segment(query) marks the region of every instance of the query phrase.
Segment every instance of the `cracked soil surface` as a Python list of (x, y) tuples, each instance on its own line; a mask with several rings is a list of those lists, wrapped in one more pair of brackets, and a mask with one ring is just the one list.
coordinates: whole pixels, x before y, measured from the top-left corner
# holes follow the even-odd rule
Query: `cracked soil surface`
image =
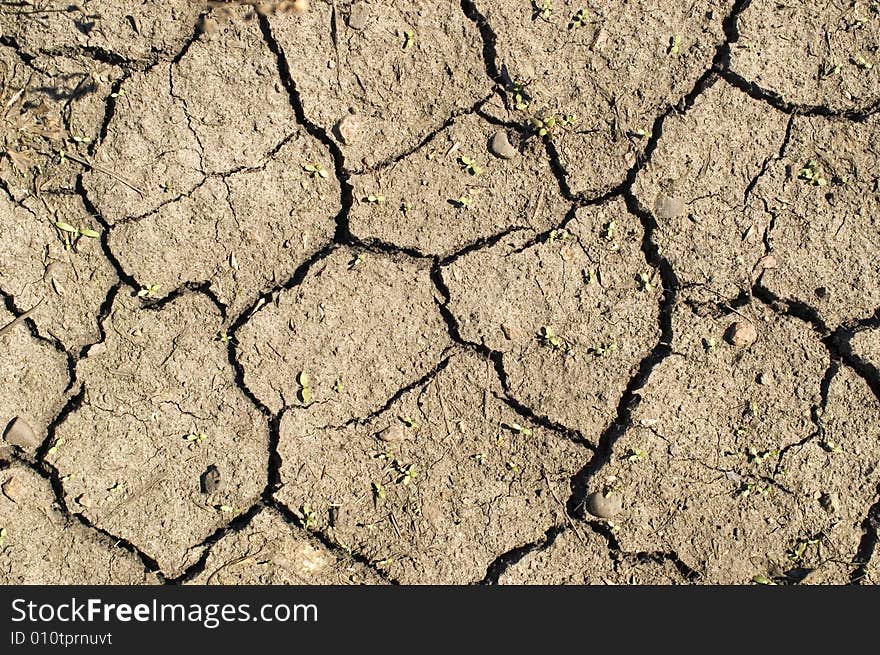
[(0, 374), (0, 582), (126, 584), (873, 584), (880, 582), (880, 31), (878, 1), (783, 3), (761, 0), (617, 0), (587, 4), (565, 0), (312, 0), (304, 13), (274, 2), (25, 0), (0, 4)]

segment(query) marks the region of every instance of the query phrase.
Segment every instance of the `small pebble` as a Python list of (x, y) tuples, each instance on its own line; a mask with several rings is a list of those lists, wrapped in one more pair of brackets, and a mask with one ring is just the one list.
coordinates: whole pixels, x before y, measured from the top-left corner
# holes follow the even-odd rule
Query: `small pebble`
[(729, 340), (731, 344), (737, 347), (744, 348), (753, 344), (756, 340), (758, 335), (756, 327), (750, 322), (744, 321), (738, 321), (731, 325), (729, 329)]
[(660, 219), (672, 219), (684, 213), (685, 209), (683, 203), (679, 200), (673, 197), (661, 193), (657, 197), (655, 203), (655, 216)]
[(594, 492), (588, 496), (586, 505), (589, 512), (596, 517), (608, 519), (618, 514), (622, 509), (622, 499), (620, 495), (616, 493), (611, 493), (607, 495), (600, 492)]
[(1, 488), (3, 495), (13, 502), (17, 502), (23, 498), (25, 493), (24, 486), (20, 479), (14, 476), (13, 475), (10, 479), (3, 483)]
[(26, 450), (34, 450), (41, 444), (33, 430), (22, 418), (16, 417), (9, 425), (4, 436), (5, 441), (10, 444)]
[(210, 494), (217, 490), (220, 486), (221, 480), (219, 469), (214, 465), (209, 465), (200, 478), (200, 482), (201, 492), (204, 494)]
[(390, 443), (396, 443), (404, 441), (408, 439), (408, 435), (405, 427), (399, 423), (394, 423), (377, 433), (376, 437), (382, 441)]
[(369, 6), (364, 2), (356, 2), (351, 8), (347, 23), (349, 27), (356, 30), (362, 30), (367, 24), (369, 17)]
[(493, 154), (504, 159), (511, 159), (515, 157), (517, 153), (516, 149), (511, 145), (505, 131), (503, 130), (498, 130), (493, 136), (490, 143), (490, 149)]
[(345, 145), (350, 145), (355, 141), (361, 130), (362, 125), (360, 119), (352, 113), (344, 117), (337, 123), (336, 130), (338, 136)]

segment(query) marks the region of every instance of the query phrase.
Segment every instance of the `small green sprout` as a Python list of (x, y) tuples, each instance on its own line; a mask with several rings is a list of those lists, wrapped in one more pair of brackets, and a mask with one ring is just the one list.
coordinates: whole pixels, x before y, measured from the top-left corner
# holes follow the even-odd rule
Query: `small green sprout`
[(825, 186), (827, 182), (825, 178), (822, 170), (816, 160), (809, 160), (807, 164), (799, 171), (798, 178), (806, 181), (813, 186)]
[(94, 230), (87, 228), (74, 226), (62, 221), (57, 221), (53, 224), (59, 231), (64, 240), (64, 246), (65, 250), (71, 249), (76, 253), (76, 247), (80, 239), (84, 237), (95, 239), (100, 238), (100, 233)]
[(506, 468), (515, 476), (520, 474), (521, 470), (520, 466), (514, 462), (508, 461), (506, 464)]
[(706, 338), (704, 337), (702, 340), (702, 344), (704, 349), (707, 353), (711, 353), (715, 351), (717, 347), (717, 343), (716, 339), (712, 337)]
[(646, 457), (646, 452), (638, 448), (631, 448), (627, 450), (627, 454), (624, 456), (624, 460), (633, 463), (641, 461)]
[(583, 9), (579, 9), (572, 17), (568, 26), (569, 30), (583, 27), (587, 25), (587, 20), (586, 11)]
[(605, 225), (600, 235), (605, 241), (613, 241), (615, 237), (617, 226), (616, 220), (612, 220)]
[(236, 514), (236, 515), (241, 513), (241, 510), (235, 506), (231, 505), (222, 504), (215, 507), (223, 513)]
[(5, 540), (7, 534), (6, 532), (6, 528), (0, 528), (0, 546), (2, 546)]
[(813, 546), (819, 547), (820, 543), (819, 539), (811, 538), (813, 539), (798, 539), (794, 547), (787, 553), (789, 558), (796, 563), (801, 562), (808, 547)]
[(305, 371), (301, 371), (297, 377), (297, 381), (300, 387), (298, 394), (300, 401), (304, 404), (310, 403), (313, 397), (313, 393), (310, 376)]
[(407, 203), (406, 201), (401, 204), (400, 209), (404, 216), (408, 216), (409, 212), (412, 210), (412, 206), (408, 201)]
[(373, 482), (372, 485), (372, 490), (374, 499), (379, 500), (385, 500), (387, 495), (386, 491), (383, 485), (379, 483)]
[(170, 193), (173, 189), (174, 188), (172, 183), (166, 180), (160, 184), (160, 187), (164, 193)]
[(529, 125), (537, 134), (537, 135), (542, 137), (550, 133), (556, 124), (556, 119), (551, 116), (546, 116), (544, 117), (531, 117), (529, 120)]
[(405, 40), (403, 45), (403, 49), (405, 50), (413, 46), (414, 42), (414, 32), (410, 30), (406, 30), (408, 31), (404, 31)]
[(754, 447), (749, 447), (747, 451), (747, 456), (749, 461), (760, 465), (769, 458), (778, 456), (780, 451), (777, 449), (761, 451), (757, 451)]
[(383, 203), (387, 200), (384, 195), (376, 194), (369, 194), (365, 199), (367, 203), (374, 204), (379, 204)]
[(339, 393), (341, 393), (343, 389), (343, 386), (340, 378), (337, 378), (332, 388), (334, 392)]
[(754, 576), (751, 580), (752, 583), (758, 585), (769, 585), (774, 586), (777, 584), (763, 574), (759, 574)]
[(234, 342), (234, 338), (227, 333), (223, 332), (218, 332), (214, 338), (214, 340), (222, 343), (225, 345), (231, 343), (229, 342)]
[(47, 451), (47, 455), (51, 455), (55, 453), (61, 445), (65, 442), (65, 438), (58, 438), (54, 443)]
[(115, 482), (111, 487), (107, 489), (108, 492), (115, 493), (121, 491), (124, 487), (125, 486), (123, 482)]
[(300, 513), (302, 516), (303, 528), (307, 530), (313, 529), (317, 523), (317, 517), (308, 504), (303, 504), (300, 508)]
[(531, 436), (533, 431), (529, 428), (521, 425), (519, 423), (513, 422), (504, 426), (518, 434), (525, 436)]
[(470, 174), (474, 176), (479, 176), (482, 172), (482, 168), (476, 164), (476, 161), (472, 158), (465, 156), (461, 156), (459, 160), (462, 166), (463, 170)]
[(743, 483), (743, 484), (737, 492), (740, 497), (745, 498), (753, 494), (758, 494), (762, 496), (765, 496), (769, 494), (770, 488), (769, 484), (751, 481)]
[(567, 128), (573, 128), (578, 121), (578, 116), (575, 114), (564, 114), (560, 122), (563, 126)]
[(548, 237), (548, 243), (552, 244), (553, 243), (558, 240), (564, 242), (565, 242), (569, 239), (571, 235), (567, 230), (563, 229), (552, 229)]
[(91, 140), (87, 138), (79, 136), (73, 135), (72, 137), (71, 135), (71, 140), (76, 143), (85, 144), (90, 144)]
[(159, 284), (155, 283), (142, 286), (140, 290), (137, 293), (137, 297), (142, 298), (153, 298), (162, 286)]
[(408, 428), (413, 429), (418, 428), (418, 423), (408, 416), (404, 416), (399, 418)]
[(641, 291), (648, 292), (652, 291), (653, 285), (651, 282), (651, 277), (647, 273), (641, 272), (637, 276), (637, 281), (639, 285), (639, 288)]
[(208, 437), (204, 432), (194, 432), (188, 434), (184, 436), (185, 441), (192, 443), (199, 444)]
[(486, 455), (483, 453), (479, 453), (472, 455), (472, 459), (478, 463), (478, 464), (482, 465), (484, 464), (486, 459)]
[(363, 260), (363, 255), (359, 253), (354, 258), (349, 264), (348, 267), (349, 270), (353, 270), (361, 264)]
[(618, 346), (616, 342), (611, 342), (609, 343), (603, 343), (599, 346), (595, 348), (591, 348), (589, 352), (597, 357), (605, 357), (618, 350)]
[(821, 65), (820, 72), (820, 78), (827, 78), (832, 77), (837, 75), (841, 72), (842, 68), (841, 64), (837, 62), (833, 61), (826, 61)]
[(552, 4), (552, 0), (533, 0), (533, 20), (540, 19), (549, 22), (551, 18), (553, 9)]
[(125, 94), (125, 90), (124, 88), (119, 88), (121, 89), (117, 92), (110, 93), (110, 97), (113, 98), (123, 97), (127, 94)]
[(453, 205), (460, 209), (469, 209), (472, 205), (472, 198), (468, 196), (462, 196), (452, 202)]
[(820, 447), (821, 447), (827, 452), (833, 454), (838, 454), (843, 452), (841, 447), (834, 441), (830, 439), (826, 438), (819, 442)]
[(516, 109), (521, 110), (526, 109), (530, 103), (530, 100), (525, 91), (526, 84), (517, 80), (511, 86), (510, 91), (513, 95), (514, 105)]
[(313, 178), (327, 179), (330, 173), (319, 164), (308, 164), (303, 166), (303, 168), (306, 172), (310, 173)]
[(542, 326), (539, 331), (538, 335), (539, 339), (543, 345), (552, 347), (553, 349), (557, 350), (562, 348), (564, 342), (555, 332), (551, 326)]
[(668, 54), (676, 55), (680, 53), (681, 40), (681, 36), (678, 34), (674, 34), (669, 41), (669, 45), (667, 50)]
[(417, 475), (417, 471), (414, 465), (411, 464), (404, 469), (403, 467), (399, 467), (398, 471), (402, 474), (397, 482), (406, 486), (414, 482)]
[(649, 138), (653, 135), (649, 130), (641, 129), (641, 128), (630, 132), (631, 135), (637, 138), (641, 139), (645, 138)]
[(857, 67), (862, 70), (870, 70), (873, 68), (874, 64), (868, 61), (861, 55), (856, 55), (851, 60), (853, 64)]
[(585, 284), (590, 285), (597, 278), (597, 274), (596, 270), (592, 269), (583, 269), (583, 277)]

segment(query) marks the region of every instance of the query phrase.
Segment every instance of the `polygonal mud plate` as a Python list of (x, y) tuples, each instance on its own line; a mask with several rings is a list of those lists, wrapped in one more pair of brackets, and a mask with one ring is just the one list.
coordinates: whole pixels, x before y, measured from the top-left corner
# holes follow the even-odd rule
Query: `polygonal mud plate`
[[(260, 292), (287, 281), (310, 254), (326, 246), (333, 237), (335, 216), (339, 209), (339, 184), (332, 172), (333, 162), (326, 150), (302, 130), (297, 130), (272, 159), (259, 168), (243, 170), (224, 177), (209, 177), (190, 194), (138, 220), (118, 223), (111, 232), (109, 245), (126, 271), (144, 286), (159, 284), (158, 298), (185, 283), (208, 281), (219, 300), (228, 306), (232, 317), (254, 301)], [(316, 166), (328, 177), (314, 176), (305, 170), (305, 166)]]
[[(0, 377), (3, 381), (3, 389), (0, 395), (0, 430), (5, 433), (9, 425), (16, 417), (20, 417), (33, 431), (37, 442), (43, 442), (49, 424), (62, 408), (67, 395), (65, 391), (70, 381), (66, 356), (47, 342), (33, 337), (26, 322), (20, 322), (0, 337)], [(15, 316), (0, 306), (0, 329), (14, 320)]]
[[(489, 153), (487, 145), (498, 128), (471, 114), (456, 119), (451, 126), (443, 130), (427, 145), (401, 160), (379, 170), (351, 178), (355, 201), (349, 218), (352, 234), (364, 240), (376, 239), (433, 254), (448, 254), (478, 240), (512, 228), (544, 230), (561, 223), (568, 206), (559, 195), (558, 184), (540, 141), (536, 138), (522, 145), (523, 152), (511, 160), (503, 160)], [(374, 201), (380, 194), (385, 199), (381, 202)]]
[[(107, 531), (131, 542), (157, 561), (165, 575), (176, 576), (199, 555), (197, 546), (203, 539), (255, 501), (265, 486), (268, 440), (266, 420), (235, 385), (225, 346), (214, 339), (222, 321), (215, 306), (201, 295), (187, 293), (157, 310), (142, 309), (138, 300), (120, 292), (105, 323), (106, 342), (90, 349), (88, 357), (77, 364), (77, 375), (86, 388), (81, 405), (68, 416), (55, 433), (54, 451), (46, 458), (61, 474), (67, 505)], [(200, 493), (200, 476), (213, 464), (221, 472), (220, 486), (213, 494)]]
[[(46, 195), (39, 198), (32, 196), (25, 199), (20, 207), (5, 201), (0, 202), (0, 221), (4, 226), (4, 237), (0, 242), (0, 260), (9, 263), (0, 269), (0, 289), (11, 296), (18, 308), (24, 310), (37, 307), (31, 316), (42, 335), (54, 337), (72, 353), (78, 352), (83, 346), (99, 339), (97, 319), (110, 287), (117, 281), (113, 268), (103, 255), (98, 239), (93, 237), (74, 238), (74, 234), (55, 228), (56, 223), (63, 223), (71, 227), (101, 232), (101, 226), (85, 209), (80, 198), (75, 195)], [(75, 249), (68, 246), (75, 240)]]
[(502, 399), (502, 392), (491, 363), (470, 352), (452, 355), (447, 366), (429, 380), (404, 393), (385, 410), (363, 422), (352, 422), (345, 426), (324, 428), (310, 411), (294, 407), (284, 414), (280, 429), (279, 452), (283, 462), (279, 499), (299, 512), (306, 524), (327, 534), (342, 547), (361, 553), (402, 583), (463, 583), (481, 580), (493, 559), (517, 546), (540, 539), (549, 527), (562, 521), (571, 476), (589, 457), (589, 452), (557, 434), (538, 427), (511, 409)]
[(577, 532), (570, 528), (559, 535), (548, 545), (530, 552), (517, 562), (509, 566), (499, 578), (498, 583), (505, 585), (578, 585), (601, 584), (643, 584), (657, 585), (680, 584), (684, 581), (672, 563), (664, 560), (656, 560), (646, 557), (641, 562), (635, 556), (612, 555), (605, 539), (589, 529), (578, 528)]
[[(758, 327), (758, 340), (749, 348), (735, 348), (721, 339), (731, 323), (743, 316), (717, 314), (697, 305), (697, 313), (680, 304), (673, 315), (674, 351), (654, 369), (642, 392), (631, 426), (614, 445), (612, 460), (590, 480), (591, 490), (621, 494), (624, 511), (610, 520), (621, 548), (630, 552), (670, 552), (711, 583), (746, 583), (756, 575), (797, 577), (802, 567), (817, 568), (815, 543), (809, 543), (797, 554), (801, 544), (817, 538), (821, 541), (821, 559), (850, 560), (858, 546), (852, 540), (849, 516), (823, 510), (817, 490), (844, 495), (850, 476), (826, 475), (828, 462), (801, 462), (804, 453), (817, 450), (822, 436), (811, 414), (820, 408), (823, 378), (830, 356), (810, 328), (796, 319), (775, 315), (759, 305), (739, 308)], [(842, 442), (848, 437), (828, 435)], [(837, 427), (825, 426), (836, 435)]]
[[(730, 5), (719, 0), (703, 0), (692, 3), (669, 3), (662, 0), (614, 1), (597, 4), (595, 9), (571, 0), (554, 1), (549, 16), (535, 9), (544, 2), (479, 0), (474, 2), (497, 34), (498, 65), (521, 90), (510, 89), (508, 110), (494, 105), (491, 110), (496, 116), (519, 121), (535, 118), (555, 117), (557, 124), (550, 132), (573, 192), (595, 197), (622, 182), (644, 148), (656, 118), (692, 90), (700, 76), (710, 68), (716, 48), (724, 39), (721, 23)], [(575, 123), (565, 128), (560, 122), (565, 115), (575, 115)], [(582, 9), (583, 23), (578, 27), (572, 22)], [(517, 109), (516, 93), (522, 96), (522, 107)], [(671, 46), (676, 35), (679, 39), (677, 49)]]
[[(874, 144), (880, 137), (880, 120), (874, 118), (864, 123), (813, 118), (795, 118), (783, 160), (771, 164), (762, 182), (770, 211), (777, 216), (769, 238), (779, 267), (764, 274), (762, 285), (779, 297), (813, 306), (831, 330), (843, 322), (872, 316), (880, 303), (880, 268), (877, 256), (877, 236), (880, 231), (880, 156)], [(813, 180), (803, 179), (812, 174)]]
[(773, 196), (764, 189), (761, 176), (778, 155), (785, 138), (787, 117), (764, 103), (753, 100), (721, 80), (700, 95), (684, 115), (672, 114), (664, 122), (662, 135), (650, 161), (638, 175), (633, 190), (643, 208), (653, 214), (658, 224), (654, 239), (662, 255), (668, 259), (680, 283), (705, 285), (728, 300), (750, 288), (760, 272), (757, 264), (765, 254), (763, 239), (773, 217), (766, 204)]
[[(203, 35), (191, 45), (179, 62), (157, 65), (145, 73), (135, 73), (122, 85), (107, 136), (96, 152), (94, 163), (117, 176), (96, 170), (84, 175), (84, 184), (97, 208), (108, 221), (115, 222), (144, 215), (191, 192), (206, 176), (261, 166), (282, 141), (296, 130), (295, 117), (277, 73), (276, 60), (263, 41), (257, 23), (236, 20), (214, 33)], [(141, 191), (143, 195), (125, 185), (118, 177)]]
[[(339, 249), (312, 266), (304, 280), (293, 289), (280, 292), (271, 303), (264, 306), (236, 333), (239, 360), (243, 367), (245, 384), (273, 413), (292, 405), (311, 405), (309, 411), (323, 425), (342, 423), (353, 418), (361, 418), (381, 408), (400, 389), (415, 382), (436, 367), (450, 343), (445, 324), (440, 316), (426, 264)], [(303, 371), (309, 378), (305, 397), (299, 375)]]
[(739, 17), (737, 26), (740, 37), (731, 50), (731, 69), (746, 80), (789, 102), (810, 105), (822, 105), (834, 111), (871, 109), (880, 99), (880, 79), (877, 75), (880, 21), (880, 14), (872, 3), (797, 2), (781, 3), (774, 0), (753, 0)]
[[(522, 239), (508, 238), (491, 247), (465, 255), (443, 269), (443, 278), (450, 291), (449, 307), (457, 321), (462, 337), (502, 353), (509, 393), (535, 412), (576, 430), (594, 443), (614, 418), (621, 395), (643, 359), (653, 350), (660, 336), (659, 306), (662, 284), (657, 271), (648, 265), (640, 249), (643, 234), (641, 225), (619, 199), (600, 206), (580, 208), (564, 230), (557, 231), (535, 243), (522, 244)], [(553, 331), (553, 341), (543, 336), (545, 328)]]
[(142, 562), (134, 555), (115, 545), (112, 540), (63, 515), (58, 510), (49, 482), (25, 467), (17, 465), (0, 472), (0, 529), (4, 529), (0, 552), (0, 584), (8, 585), (17, 584), (135, 584), (156, 583), (155, 577), (146, 573)]
[(257, 514), (244, 529), (227, 534), (212, 547), (203, 571), (192, 580), (191, 584), (205, 585), (246, 584), (293, 584), (298, 585), (383, 584), (383, 580), (371, 569), (325, 547), (301, 530), (286, 522), (282, 516), (272, 509), (264, 509)]
[(146, 0), (138, 3), (68, 3), (60, 9), (56, 6), (46, 10), (23, 5), (17, 9), (10, 9), (0, 14), (0, 32), (14, 38), (24, 52), (34, 55), (42, 52), (65, 54), (79, 51), (92, 51), (106, 58), (117, 58), (147, 62), (155, 60), (158, 55), (170, 56), (176, 53), (194, 32), (198, 13), (204, 8), (202, 3), (183, 0)]
[[(491, 83), (485, 74), (479, 29), (466, 17), (459, 3), (451, 0), (380, 1), (314, 0), (305, 15), (280, 15), (270, 19), (272, 34), (285, 54), (307, 118), (341, 141), (335, 125), (354, 108), (360, 127), (350, 144), (342, 145), (349, 170), (370, 167), (410, 150), (456, 113), (468, 109), (490, 93)], [(408, 31), (413, 35), (412, 44), (406, 47)]]

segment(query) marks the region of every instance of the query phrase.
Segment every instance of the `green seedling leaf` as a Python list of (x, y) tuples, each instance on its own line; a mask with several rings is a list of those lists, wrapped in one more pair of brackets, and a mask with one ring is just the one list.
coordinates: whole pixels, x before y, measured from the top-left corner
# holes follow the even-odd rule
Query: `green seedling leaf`
[(766, 576), (761, 574), (758, 574), (752, 578), (751, 582), (758, 585), (769, 585), (774, 586), (777, 584)]
[(79, 230), (75, 227), (67, 223), (58, 220), (55, 224), (56, 228), (65, 232), (74, 234), (78, 234)]
[(142, 287), (137, 293), (137, 297), (142, 298), (152, 298), (158, 292), (161, 287), (159, 284), (149, 284)]
[(297, 382), (303, 387), (309, 387), (311, 384), (311, 380), (309, 374), (302, 370), (297, 377)]
[(384, 195), (377, 195), (371, 194), (367, 196), (366, 201), (372, 204), (384, 203), (386, 199)]
[(670, 39), (668, 49), (668, 54), (676, 55), (680, 53), (681, 40), (681, 36), (678, 34), (674, 34)]
[(63, 438), (58, 438), (54, 443), (47, 451), (47, 455), (51, 455), (57, 452), (58, 448), (64, 443), (65, 439)]
[(569, 23), (568, 28), (569, 30), (576, 29), (586, 26), (587, 22), (586, 16), (586, 12), (584, 9), (580, 9), (573, 15)]
[(314, 528), (317, 523), (317, 517), (308, 504), (303, 504), (300, 508), (300, 512), (303, 522), (303, 527), (307, 530)]
[(100, 237), (100, 233), (97, 232), (88, 228), (79, 228), (79, 234), (85, 237), (98, 239)]
[(403, 49), (405, 50), (413, 46), (414, 40), (414, 32), (409, 30), (404, 32), (405, 40), (403, 45)]
[(306, 404), (310, 403), (313, 397), (312, 390), (308, 387), (304, 387), (299, 390), (299, 396), (302, 403)]

